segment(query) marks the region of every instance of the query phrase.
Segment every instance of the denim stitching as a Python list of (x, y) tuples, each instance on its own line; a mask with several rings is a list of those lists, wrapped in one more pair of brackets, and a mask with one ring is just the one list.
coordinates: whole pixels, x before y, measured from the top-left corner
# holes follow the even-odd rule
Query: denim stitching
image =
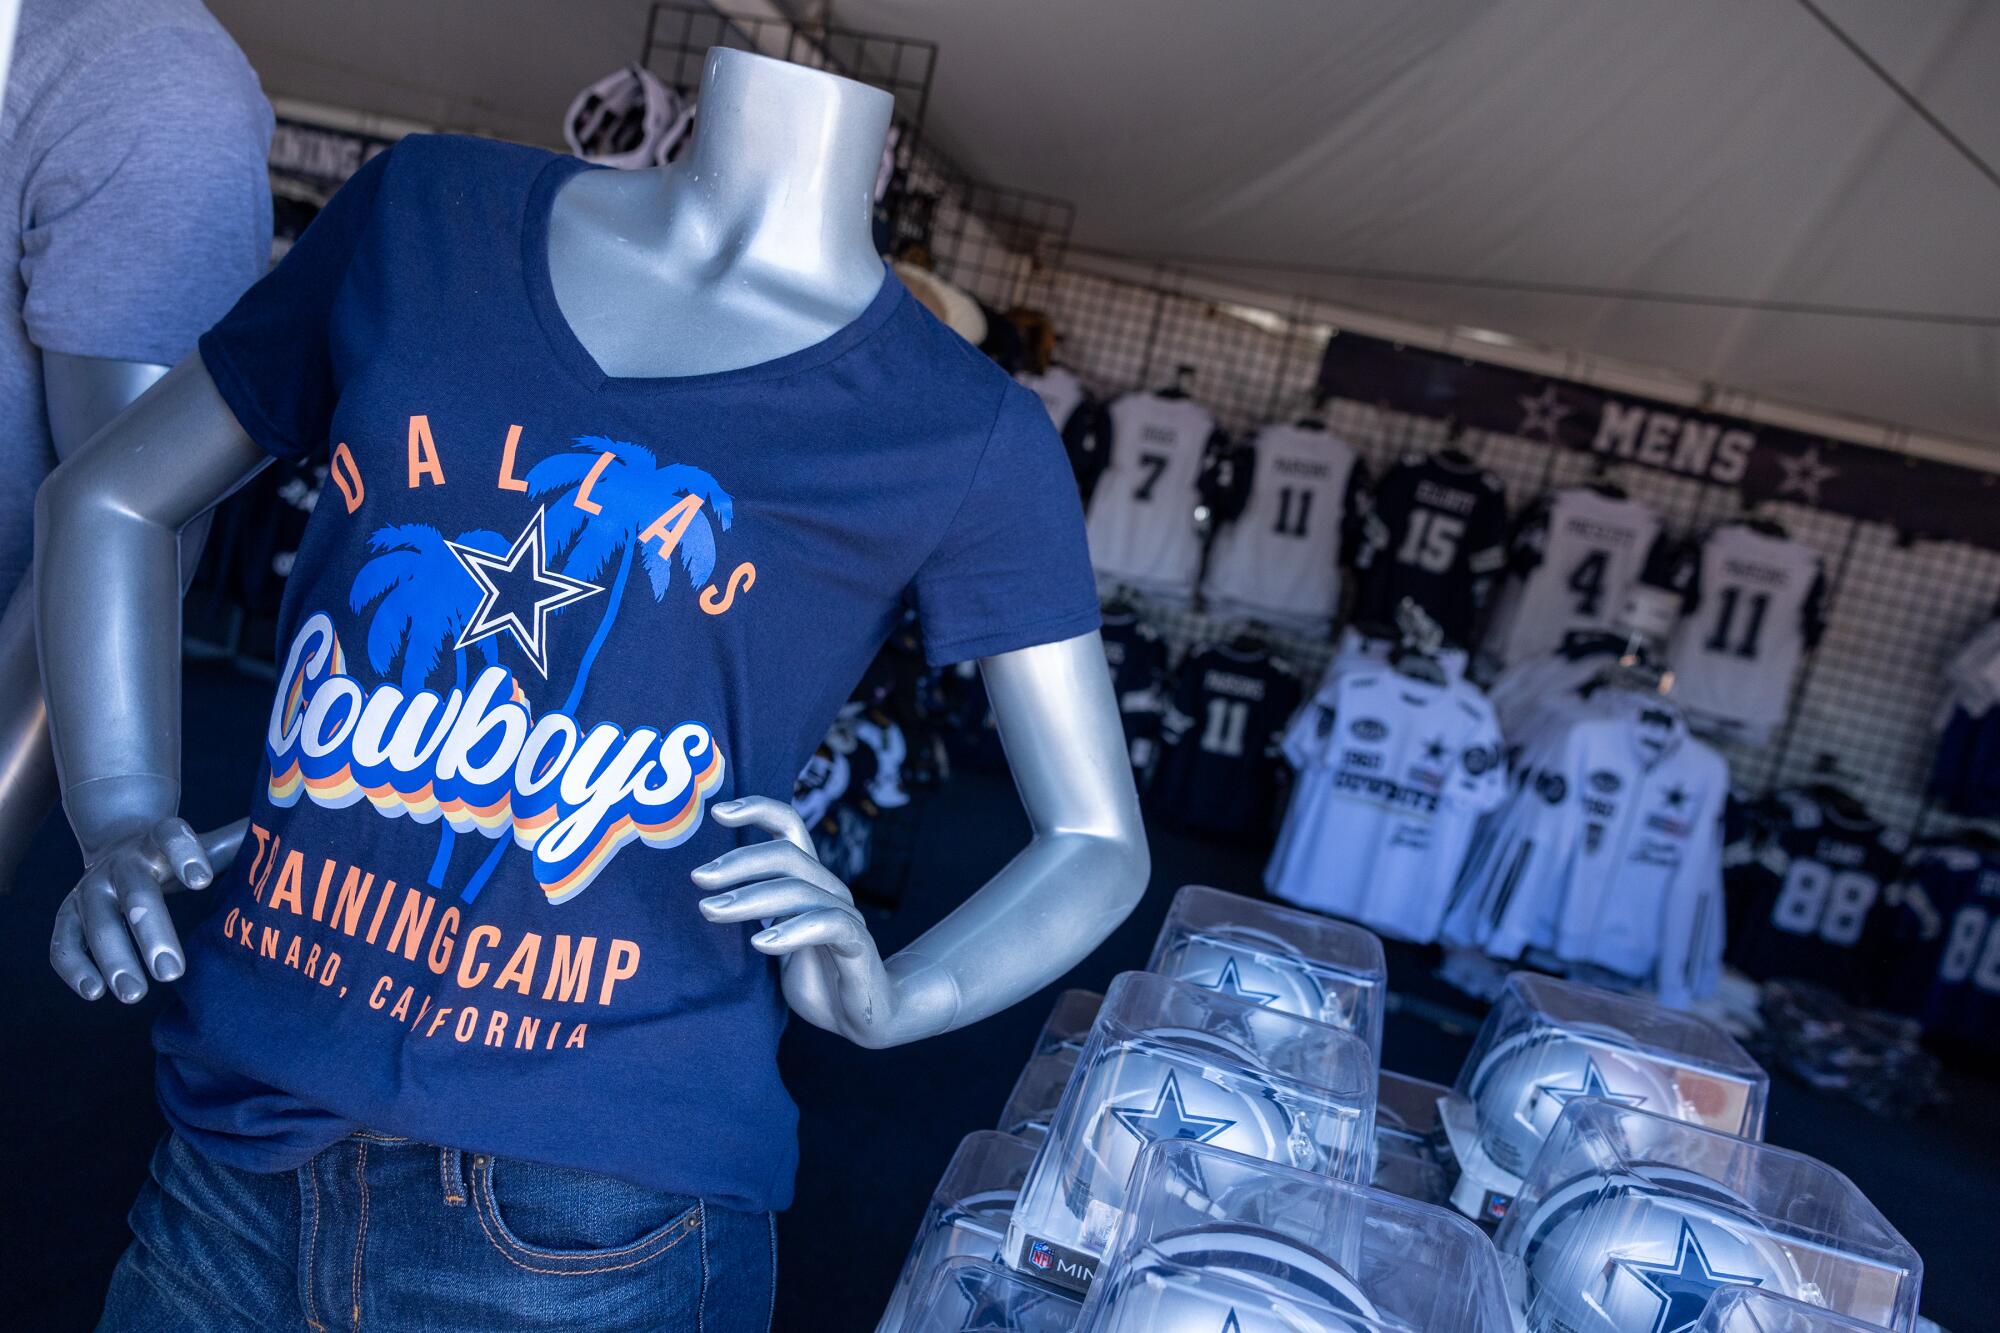
[[(706, 1239), (707, 1229), (704, 1224), (701, 1228), (700, 1245), (701, 1273), (701, 1285), (698, 1294), (697, 1321), (697, 1333), (705, 1333), (705, 1320), (706, 1298), (710, 1276)], [(696, 1207), (705, 1209), (705, 1205), (698, 1203)], [(701, 1217), (705, 1223), (705, 1210)]]
[(368, 1218), (368, 1188), (366, 1178), (367, 1142), (363, 1141), (357, 1147), (357, 1178), (359, 1189), (359, 1217), (353, 1267), (352, 1286), (352, 1328), (358, 1333), (361, 1319), (361, 1293), (364, 1249)]
[(461, 1159), (459, 1150), (451, 1148), (441, 1148), (440, 1153), (440, 1177), (445, 1200), (449, 1205), (463, 1206), (466, 1201), (459, 1182), (462, 1178), (462, 1172), (453, 1168), (460, 1166)]
[(635, 1268), (650, 1262), (685, 1240), (690, 1233), (702, 1232), (700, 1203), (667, 1229), (622, 1250), (577, 1256), (584, 1263), (624, 1256), (657, 1245), (652, 1253), (642, 1253), (622, 1263), (562, 1268), (539, 1266), (524, 1260), (536, 1256), (522, 1244), (515, 1242), (504, 1232), (491, 1189), (491, 1159), (487, 1158), (481, 1166), (475, 1168), (471, 1196), (473, 1212), (488, 1240), (504, 1259), (525, 1271), (554, 1276), (586, 1276)]
[(770, 1330), (775, 1318), (775, 1300), (777, 1265), (778, 1260), (775, 1231), (775, 1213), (767, 1213), (767, 1232), (769, 1240), (769, 1295), (767, 1311), (766, 1333)]
[(321, 1209), (321, 1202), (317, 1174), (318, 1158), (314, 1157), (301, 1169), (310, 1182), (312, 1195), (311, 1224), (308, 1237), (302, 1286), (307, 1324), (318, 1333), (324, 1333), (324, 1326), (317, 1317), (315, 1287), (316, 1277), (316, 1242)]

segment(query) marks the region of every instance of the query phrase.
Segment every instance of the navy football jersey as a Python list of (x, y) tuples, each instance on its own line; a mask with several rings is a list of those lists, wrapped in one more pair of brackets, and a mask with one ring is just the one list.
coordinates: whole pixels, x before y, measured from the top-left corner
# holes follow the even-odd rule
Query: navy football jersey
[(1918, 1020), (1930, 1038), (1989, 1058), (2000, 1057), (2000, 842), (1975, 836), (1966, 840), (1924, 844), (1911, 854), (1905, 888), (1893, 918), (1893, 937), (1897, 953), (1887, 997), (1889, 1006)]
[(1883, 956), (1889, 948), (1890, 913), (1902, 873), (1906, 839), (1831, 792), (1809, 789), (1775, 794), (1726, 857), (1726, 881), (1730, 918), (1728, 960), (1755, 979), (1798, 978), (1826, 985), (1852, 1000), (1870, 1002), (1879, 998)]
[(1101, 637), (1115, 696), (1126, 735), (1130, 759), (1135, 770), (1149, 770), (1157, 751), (1165, 702), (1164, 684), (1167, 674), (1167, 646), (1159, 634), (1130, 610), (1108, 604), (1104, 610)]
[(1292, 668), (1260, 645), (1219, 644), (1196, 649), (1183, 664), (1163, 725), (1164, 749), (1151, 791), (1159, 810), (1189, 827), (1218, 834), (1241, 835), (1264, 830), (1272, 821), (1277, 792), (1277, 738), (1301, 700), (1301, 683)]
[(1439, 625), (1450, 643), (1468, 647), (1488, 589), (1506, 561), (1507, 515), (1504, 491), (1498, 478), (1453, 449), (1407, 456), (1384, 476), (1363, 525), (1363, 539), (1355, 561), (1361, 574), (1354, 620), (1394, 625), (1396, 608), (1406, 596), (1424, 609)]

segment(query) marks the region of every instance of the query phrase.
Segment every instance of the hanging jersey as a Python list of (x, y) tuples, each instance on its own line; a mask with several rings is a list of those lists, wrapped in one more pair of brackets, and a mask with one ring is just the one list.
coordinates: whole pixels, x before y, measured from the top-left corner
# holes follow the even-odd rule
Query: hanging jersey
[(1042, 403), (1058, 431), (1062, 431), (1069, 423), (1076, 410), (1083, 405), (1087, 396), (1085, 389), (1073, 372), (1062, 366), (1051, 366), (1040, 374), (1024, 371), (1015, 376), (1016, 380), (1033, 392)]
[(1204, 586), (1211, 604), (1220, 613), (1251, 616), (1322, 634), (1337, 611), (1340, 586), (1339, 566), (1346, 550), (1354, 490), (1364, 474), (1353, 447), (1322, 429), (1282, 423), (1265, 427), (1252, 444), (1247, 504), (1239, 517), (1217, 533)]
[(1265, 885), (1275, 896), (1307, 907), (1358, 919), (1380, 931), (1419, 941), (1434, 937), (1474, 819), (1505, 796), (1506, 782), (1498, 732), (1489, 709), (1469, 686), (1434, 685), (1404, 677), (1387, 668), (1345, 671), (1292, 721), (1282, 747), (1299, 774), (1277, 846), (1265, 870)]
[(1624, 652), (1626, 637), (1609, 631), (1583, 630), (1569, 633), (1552, 653), (1510, 666), (1492, 685), (1490, 698), (1511, 751), (1517, 751), (1530, 743), (1549, 706), (1576, 699), (1579, 690)]
[(1236, 836), (1267, 830), (1275, 810), (1277, 736), (1299, 704), (1300, 684), (1294, 669), (1262, 648), (1222, 644), (1198, 649), (1184, 664), (1164, 721), (1164, 748), (1151, 793), (1159, 810), (1187, 826), (1213, 833)]
[(1468, 645), (1488, 585), (1505, 564), (1506, 508), (1504, 489), (1496, 476), (1449, 450), (1429, 455), (1411, 454), (1383, 477), (1370, 507), (1356, 564), (1361, 577), (1355, 619), (1393, 625), (1397, 606), (1406, 596), (1421, 606), (1440, 626), (1450, 643)]
[(1857, 1003), (1877, 1001), (1888, 917), (1907, 848), (1907, 839), (1849, 804), (1807, 789), (1779, 792), (1765, 805), (1742, 841), (1731, 845), (1727, 859), (1731, 962), (1755, 979), (1796, 978), (1823, 984)]
[(1680, 581), (1688, 610), (1674, 634), (1669, 657), (1676, 674), (1675, 695), (1699, 730), (1755, 744), (1764, 741), (1785, 716), (1796, 670), (1806, 648), (1819, 637), (1824, 583), (1819, 554), (1803, 544), (1737, 523), (1720, 527), (1703, 542), (1697, 556), (1685, 565)]
[(1990, 1058), (2000, 1057), (2000, 844), (1976, 836), (1963, 841), (1922, 844), (1910, 857), (1905, 890), (1891, 917), (1891, 933), (1897, 953), (1887, 995), (1889, 1006), (1920, 1021), (1928, 1035), (1948, 1045)]
[(1626, 592), (1641, 578), (1660, 533), (1660, 519), (1638, 501), (1608, 495), (1590, 486), (1557, 491), (1517, 532), (1509, 562), (1515, 576), (1503, 591), (1485, 642), (1487, 651), (1509, 666), (1552, 652), (1570, 631), (1605, 627), (1618, 611)]
[(796, 780), (792, 801), (793, 808), (809, 828), (818, 823), (846, 793), (850, 782), (850, 762), (847, 756), (822, 745), (813, 754)]
[(1102, 641), (1116, 699), (1127, 740), (1129, 756), (1135, 771), (1149, 771), (1156, 755), (1166, 701), (1164, 687), (1167, 671), (1167, 647), (1162, 637), (1133, 611), (1107, 607), (1103, 614)]
[(1567, 962), (1589, 964), (1651, 985), (1662, 1002), (1681, 1006), (1713, 987), (1723, 949), (1720, 820), (1728, 789), (1727, 767), (1716, 753), (1688, 736), (1678, 711), (1654, 696), (1600, 689), (1589, 698), (1563, 706), (1517, 763), (1514, 792), (1469, 859), (1445, 931), (1449, 941), (1511, 959), (1530, 949), (1544, 950)]
[(1212, 415), (1194, 400), (1141, 393), (1118, 398), (1108, 409), (1109, 460), (1092, 496), (1087, 522), (1091, 559), (1101, 578), (1165, 596), (1186, 598), (1194, 589), (1201, 553), (1194, 515), (1201, 476), (1216, 428)]

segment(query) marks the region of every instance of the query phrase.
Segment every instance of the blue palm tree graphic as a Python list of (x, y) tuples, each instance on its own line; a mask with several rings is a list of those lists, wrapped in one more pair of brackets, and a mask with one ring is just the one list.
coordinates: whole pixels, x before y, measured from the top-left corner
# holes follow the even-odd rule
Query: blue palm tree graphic
[[(673, 585), (676, 560), (686, 576), (683, 585), (690, 593), (707, 583), (716, 563), (716, 527), (727, 531), (733, 519), (733, 499), (708, 472), (688, 465), (660, 463), (656, 454), (646, 447), (601, 436), (576, 437), (571, 452), (545, 459), (530, 469), (525, 480), (537, 499), (561, 490), (566, 493), (545, 511), (544, 535), (550, 560), (567, 576), (597, 582), (615, 559), (617, 567), (599, 624), (584, 651), (561, 711), (575, 718), (593, 668), (620, 611), (635, 556), (644, 567), (654, 601), (662, 603)], [(685, 527), (671, 559), (662, 558), (657, 541), (640, 542), (639, 535), (687, 495), (701, 499), (701, 513)], [(510, 841), (504, 837), (498, 841), (461, 892), (464, 902), (475, 901)], [(613, 456), (592, 484), (588, 499), (599, 511), (593, 514), (577, 503), (585, 480), (604, 453)]]
[[(358, 571), (350, 590), (350, 608), (359, 614), (372, 604), (366, 646), (370, 667), (384, 677), (400, 662), (397, 681), (406, 695), (425, 689), (449, 648), (455, 685), (463, 689), (466, 677), (465, 650), (452, 648), (478, 601), (478, 594), (437, 528), (422, 523), (386, 526), (371, 534), (369, 545), (376, 554)], [(448, 822), (441, 821), (440, 846), (426, 879), (431, 888), (443, 887), (457, 833)], [(475, 529), (458, 535), (458, 543), (501, 555), (509, 545), (497, 532)], [(488, 665), (497, 665), (497, 641), (489, 638), (476, 645)]]

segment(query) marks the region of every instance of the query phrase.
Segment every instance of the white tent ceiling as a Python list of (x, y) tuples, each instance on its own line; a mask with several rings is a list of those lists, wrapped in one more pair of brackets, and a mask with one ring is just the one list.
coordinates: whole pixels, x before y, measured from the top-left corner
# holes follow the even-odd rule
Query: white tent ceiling
[[(940, 43), (927, 135), (980, 179), (1066, 197), (1078, 205), (1076, 243), (1087, 251), (1167, 261), (1191, 274), (1656, 366), (1794, 403), (2000, 448), (2000, 6), (1980, 0), (1655, 0), (1649, 4), (1540, 0), (836, 0), (836, 22)], [(212, 0), (276, 93), (549, 141), (571, 90), (637, 50), (646, 7), (640, 0), (443, 0), (315, 5)], [(1936, 123), (1897, 94), (1898, 82)]]

